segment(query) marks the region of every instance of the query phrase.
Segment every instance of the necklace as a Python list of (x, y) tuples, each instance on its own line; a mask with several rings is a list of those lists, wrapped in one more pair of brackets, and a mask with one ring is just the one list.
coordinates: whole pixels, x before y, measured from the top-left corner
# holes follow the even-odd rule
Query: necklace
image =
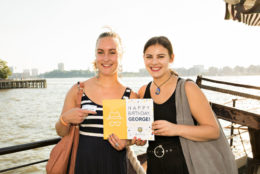
[(159, 95), (160, 93), (160, 87), (164, 84), (170, 79), (172, 75), (170, 75), (170, 77), (160, 85), (157, 85), (154, 80), (153, 82), (156, 86), (157, 88), (155, 92), (156, 95)]

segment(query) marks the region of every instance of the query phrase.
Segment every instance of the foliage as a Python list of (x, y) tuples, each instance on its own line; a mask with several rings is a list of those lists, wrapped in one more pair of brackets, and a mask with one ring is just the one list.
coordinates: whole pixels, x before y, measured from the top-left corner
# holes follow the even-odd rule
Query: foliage
[(0, 59), (0, 79), (4, 79), (8, 78), (8, 75), (9, 77), (12, 73), (10, 69), (7, 65), (7, 62), (4, 61)]
[[(203, 66), (194, 66), (190, 68), (186, 69), (187, 68), (174, 68), (175, 71), (181, 76), (207, 75), (208, 76), (227, 76), (248, 75), (260, 75), (260, 65), (252, 65), (248, 67), (236, 66), (233, 68), (226, 66), (222, 68), (212, 67), (207, 68), (209, 69), (204, 69)], [(54, 71), (44, 73), (40, 75), (40, 77), (47, 78), (63, 78), (82, 77), (92, 77), (96, 74), (95, 73), (89, 70), (76, 70), (66, 71), (52, 70)], [(122, 77), (141, 77), (150, 76), (146, 69), (144, 67), (143, 69), (139, 69), (139, 72), (123, 72), (119, 74)]]

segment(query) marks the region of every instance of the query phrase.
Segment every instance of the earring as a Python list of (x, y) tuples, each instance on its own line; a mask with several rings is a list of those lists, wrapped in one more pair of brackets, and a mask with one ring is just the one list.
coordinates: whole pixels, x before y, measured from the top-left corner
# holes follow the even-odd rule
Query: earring
[(122, 64), (119, 64), (118, 67), (118, 73), (122, 73), (123, 71)]
[(96, 61), (93, 62), (93, 67), (96, 78), (97, 77), (99, 76), (99, 69), (97, 68)]

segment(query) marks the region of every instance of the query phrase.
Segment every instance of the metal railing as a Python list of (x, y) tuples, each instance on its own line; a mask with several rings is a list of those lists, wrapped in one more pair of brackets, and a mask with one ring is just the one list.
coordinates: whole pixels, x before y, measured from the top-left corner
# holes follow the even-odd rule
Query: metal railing
[[(31, 150), (32, 149), (44, 147), (56, 144), (60, 141), (61, 138), (54, 138), (52, 139), (44, 140), (31, 143), (24, 144), (12, 146), (8, 147), (0, 148), (0, 156), (3, 155), (14, 153), (27, 150)], [(43, 160), (42, 160), (34, 162), (21, 165), (5, 169), (1, 169), (0, 172), (1, 173), (17, 169), (24, 167), (25, 167), (41, 163), (46, 162), (49, 160), (47, 159)]]

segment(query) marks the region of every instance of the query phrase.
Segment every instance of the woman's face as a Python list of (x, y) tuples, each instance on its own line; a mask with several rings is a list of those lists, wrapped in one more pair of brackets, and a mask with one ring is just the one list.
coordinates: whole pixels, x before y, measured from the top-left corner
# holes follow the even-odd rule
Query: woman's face
[(110, 37), (99, 38), (96, 48), (96, 68), (100, 71), (98, 72), (104, 75), (111, 75), (117, 72), (118, 67), (119, 51), (119, 46), (118, 48), (119, 43), (116, 38)]
[(155, 44), (157, 45), (152, 45), (147, 48), (143, 56), (146, 68), (150, 74), (153, 78), (159, 78), (169, 73), (169, 64), (173, 62), (173, 60), (174, 56), (172, 55), (170, 56), (167, 49), (161, 45), (159, 44)]

